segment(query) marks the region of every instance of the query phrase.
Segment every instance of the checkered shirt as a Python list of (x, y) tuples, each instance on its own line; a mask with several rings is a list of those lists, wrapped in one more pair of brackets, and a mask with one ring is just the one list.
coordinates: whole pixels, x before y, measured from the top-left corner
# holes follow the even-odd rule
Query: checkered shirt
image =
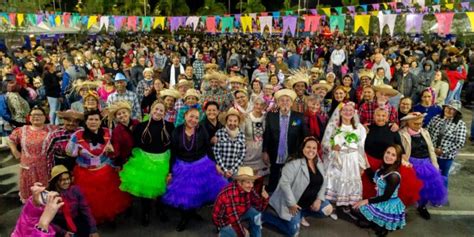
[(136, 89), (136, 94), (138, 98), (138, 101), (142, 101), (142, 100), (144, 96), (146, 88), (148, 88), (152, 87), (153, 83), (153, 80), (142, 80), (138, 82)]
[(114, 103), (118, 101), (125, 101), (129, 102), (132, 106), (132, 118), (139, 120), (141, 120), (141, 113), (140, 109), (141, 109), (139, 101), (137, 96), (134, 92), (130, 91), (127, 90), (125, 93), (121, 94), (120, 95), (117, 91), (108, 96), (107, 102), (107, 106), (109, 106)]
[(444, 159), (454, 159), (460, 149), (464, 146), (466, 139), (467, 130), (466, 125), (464, 121), (460, 120), (455, 124), (452, 119), (448, 119), (442, 118), (439, 114), (432, 119), (428, 125), (427, 129), (431, 137), (433, 144), (436, 148), (440, 148), (443, 152), (443, 154), (437, 158)]
[[(361, 105), (359, 109), (360, 122), (365, 125), (369, 125), (374, 123), (374, 111), (379, 107), (377, 102), (375, 101), (369, 101), (371, 102), (366, 102)], [(389, 122), (392, 123), (398, 123), (398, 112), (396, 108), (387, 102), (385, 106), (386, 108), (389, 112)]]
[(215, 135), (218, 141), (213, 147), (216, 163), (225, 171), (230, 171), (235, 174), (242, 163), (246, 153), (246, 149), (245, 136), (243, 132), (239, 131), (238, 135), (233, 140), (229, 135), (225, 127), (218, 130)]
[(193, 66), (193, 73), (196, 77), (197, 79), (202, 80), (203, 77), (205, 73), (205, 63), (201, 60), (195, 60), (192, 66)]

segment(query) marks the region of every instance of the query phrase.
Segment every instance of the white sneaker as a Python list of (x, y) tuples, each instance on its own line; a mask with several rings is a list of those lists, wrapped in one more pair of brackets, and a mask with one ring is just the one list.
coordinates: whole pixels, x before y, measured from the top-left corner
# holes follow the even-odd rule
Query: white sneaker
[(301, 225), (307, 227), (311, 226), (310, 225), (310, 224), (303, 216), (300, 222)]
[(333, 213), (328, 216), (334, 220), (338, 220), (338, 217), (336, 213)]

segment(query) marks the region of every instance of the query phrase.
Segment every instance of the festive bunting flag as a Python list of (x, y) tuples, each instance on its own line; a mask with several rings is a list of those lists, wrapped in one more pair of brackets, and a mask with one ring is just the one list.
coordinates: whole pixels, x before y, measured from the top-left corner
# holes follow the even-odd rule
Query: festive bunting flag
[(261, 16), (259, 17), (260, 25), (260, 32), (262, 35), (266, 26), (267, 26), (269, 30), (270, 34), (272, 34), (272, 28), (273, 17), (271, 16)]
[(123, 16), (114, 16), (114, 25), (115, 31), (120, 31), (122, 28), (123, 24), (125, 20), (125, 17)]
[(61, 16), (62, 15), (56, 15), (55, 18), (55, 24), (56, 26), (60, 26), (61, 24), (61, 19), (62, 21)]
[(321, 8), (322, 11), (328, 16), (332, 15), (331, 14), (331, 8)]
[(369, 5), (364, 4), (362, 5), (360, 5), (363, 9), (366, 14), (367, 12), (367, 6)]
[(245, 33), (247, 32), (247, 29), (251, 34), (253, 30), (252, 27), (252, 18), (249, 16), (242, 16), (240, 17), (242, 28), (242, 32)]
[(310, 13), (313, 15), (317, 15), (317, 9), (310, 9)]
[(312, 16), (305, 16), (305, 22), (304, 31), (307, 32), (314, 32), (318, 31), (320, 20), (321, 17), (319, 15), (316, 15)]
[(402, 5), (403, 3), (404, 7), (407, 7), (409, 4), (411, 0), (402, 0)]
[(142, 19), (142, 30), (149, 31), (151, 31), (152, 21), (152, 17), (150, 16), (144, 16)]
[(384, 7), (384, 9), (388, 9), (388, 7), (387, 3), (382, 3)]
[(206, 29), (208, 33), (210, 33), (215, 34), (216, 32), (216, 21), (215, 16), (208, 16), (206, 20)]
[(291, 34), (294, 38), (296, 30), (297, 17), (295, 16), (284, 16), (283, 19), (282, 36), (283, 34), (284, 36), (289, 29)]
[[(235, 21), (234, 22), (236, 27), (238, 27), (240, 24), (241, 20), (240, 17), (241, 19), (241, 14), (235, 14), (234, 17), (235, 17)], [(272, 13), (275, 14), (275, 12)]]
[(355, 15), (354, 18), (354, 28), (353, 32), (356, 33), (360, 27), (362, 29), (367, 36), (369, 33), (370, 17), (372, 16), (368, 15)]
[(194, 31), (196, 31), (197, 27), (198, 26), (200, 17), (196, 16), (189, 16), (186, 21), (185, 24), (187, 26), (191, 25), (192, 26)]
[(339, 15), (335, 16), (331, 16), (330, 18), (330, 21), (329, 26), (330, 24), (330, 29), (333, 33), (336, 29), (336, 27), (341, 32), (343, 32), (345, 27), (345, 20), (346, 16), (344, 15)]
[(20, 13), (18, 13), (17, 16), (18, 26), (22, 26), (24, 21), (24, 14)]
[(469, 20), (471, 28), (471, 32), (474, 32), (474, 12), (466, 12), (466, 14)]
[(379, 26), (380, 34), (382, 34), (383, 30), (386, 24), (389, 28), (390, 34), (392, 37), (394, 33), (394, 28), (397, 15), (395, 14), (391, 14), (385, 15), (380, 12), (378, 16), (379, 22)]
[(9, 13), (8, 17), (9, 16), (10, 23), (12, 26), (16, 26), (16, 13)]
[(261, 11), (260, 16), (268, 16), (268, 12), (262, 12)]
[(418, 5), (422, 6), (420, 7), (425, 7), (425, 0), (416, 0), (415, 2), (419, 4)]
[(342, 13), (343, 7), (335, 7), (335, 9), (337, 13), (337, 14), (341, 15)]
[(467, 10), (471, 10), (470, 7), (470, 3), (468, 2), (461, 2), (461, 6), (462, 8)]
[(56, 27), (55, 15), (53, 14), (49, 14), (47, 15), (48, 21), (51, 27)]
[(155, 29), (156, 29), (159, 25), (162, 30), (165, 29), (165, 17), (156, 17), (155, 16), (154, 21), (152, 28)]
[(355, 13), (355, 6), (347, 6), (348, 11), (351, 13)]
[(415, 13), (415, 10), (417, 10), (413, 7), (409, 7), (411, 8), (408, 8), (411, 13)]
[(287, 10), (289, 11), (285, 11), (285, 15), (288, 15), (286, 16), (291, 15), (294, 13), (292, 10)]
[(79, 15), (75, 14), (72, 16), (72, 20), (71, 22), (72, 26), (78, 26), (79, 22), (81, 22), (82, 17)]
[(230, 16), (225, 16), (227, 17), (223, 17), (222, 22), (221, 32), (224, 33), (225, 33), (227, 29), (229, 33), (232, 33), (233, 31), (233, 27), (234, 17)]
[(437, 20), (438, 24), (438, 34), (441, 35), (446, 35), (450, 33), (451, 31), (451, 25), (453, 20), (454, 14), (453, 12), (449, 12), (445, 13), (436, 13), (435, 16)]
[(382, 12), (380, 11), (371, 11), (371, 15), (374, 16), (378, 16), (379, 12)]
[(71, 13), (63, 13), (63, 23), (65, 26), (65, 27), (69, 28), (70, 24)]
[(445, 3), (445, 7), (450, 10), (453, 10), (454, 8), (454, 4), (450, 3), (446, 4)]
[(440, 3), (440, 0), (433, 0), (433, 2), (431, 3), (438, 4)]
[(372, 8), (377, 11), (381, 10), (380, 9), (380, 4), (376, 3), (374, 4), (372, 4)]
[(408, 32), (412, 30), (414, 28), (416, 33), (421, 33), (421, 29), (423, 20), (423, 14), (407, 14), (406, 19), (406, 32)]
[(388, 3), (392, 9), (397, 9), (397, 2), (390, 2)]
[(128, 30), (137, 31), (137, 17), (135, 16), (128, 16), (127, 19), (127, 26)]
[(440, 5), (433, 5), (432, 7), (434, 12), (440, 12)]
[(99, 30), (101, 30), (103, 26), (104, 28), (105, 26), (106, 31), (108, 31), (109, 23), (110, 19), (109, 21), (109, 16), (102, 16), (100, 17)]
[(97, 23), (97, 18), (99, 17), (95, 16), (90, 16), (88, 20), (87, 27), (87, 29), (89, 29), (94, 25)]
[(29, 24), (34, 25), (36, 25), (36, 15), (34, 14), (27, 14), (26, 16), (26, 20)]

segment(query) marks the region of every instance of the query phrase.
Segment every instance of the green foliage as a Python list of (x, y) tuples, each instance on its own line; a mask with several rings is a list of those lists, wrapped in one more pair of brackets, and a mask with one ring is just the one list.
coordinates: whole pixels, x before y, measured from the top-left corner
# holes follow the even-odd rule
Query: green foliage
[(190, 13), (190, 9), (187, 5), (185, 0), (160, 0), (154, 9), (152, 14), (155, 15), (177, 16), (182, 16), (187, 15)]
[(266, 9), (264, 5), (262, 4), (261, 0), (248, 0), (245, 2), (241, 0), (236, 6), (237, 9), (242, 9), (242, 13), (251, 13), (262, 12), (266, 11)]
[(292, 1), (290, 0), (284, 0), (283, 7), (281, 10), (282, 11), (296, 11), (298, 10), (298, 6), (297, 5), (293, 6), (291, 6)]
[(199, 15), (205, 16), (208, 15), (221, 15), (227, 12), (227, 8), (224, 3), (218, 2), (214, 1), (216, 0), (205, 0), (204, 5), (200, 8), (198, 9), (196, 14)]
[(46, 7), (47, 4), (51, 3), (51, 0), (13, 0), (8, 1), (1, 1), (4, 2), (0, 4), (0, 11), (5, 12), (11, 12), (28, 13), (35, 12), (39, 10), (39, 9), (46, 10), (53, 10), (51, 9)]

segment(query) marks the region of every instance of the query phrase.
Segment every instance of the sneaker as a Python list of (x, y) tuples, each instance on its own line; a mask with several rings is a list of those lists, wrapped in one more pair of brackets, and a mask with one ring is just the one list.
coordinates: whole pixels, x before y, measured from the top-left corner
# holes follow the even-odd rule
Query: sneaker
[(426, 220), (430, 220), (431, 217), (429, 212), (428, 211), (426, 207), (418, 207), (417, 210), (422, 218)]
[(303, 217), (300, 222), (301, 225), (305, 227), (309, 227), (310, 225), (310, 223)]
[(329, 215), (330, 218), (334, 220), (338, 220), (338, 217), (336, 213), (333, 213)]

